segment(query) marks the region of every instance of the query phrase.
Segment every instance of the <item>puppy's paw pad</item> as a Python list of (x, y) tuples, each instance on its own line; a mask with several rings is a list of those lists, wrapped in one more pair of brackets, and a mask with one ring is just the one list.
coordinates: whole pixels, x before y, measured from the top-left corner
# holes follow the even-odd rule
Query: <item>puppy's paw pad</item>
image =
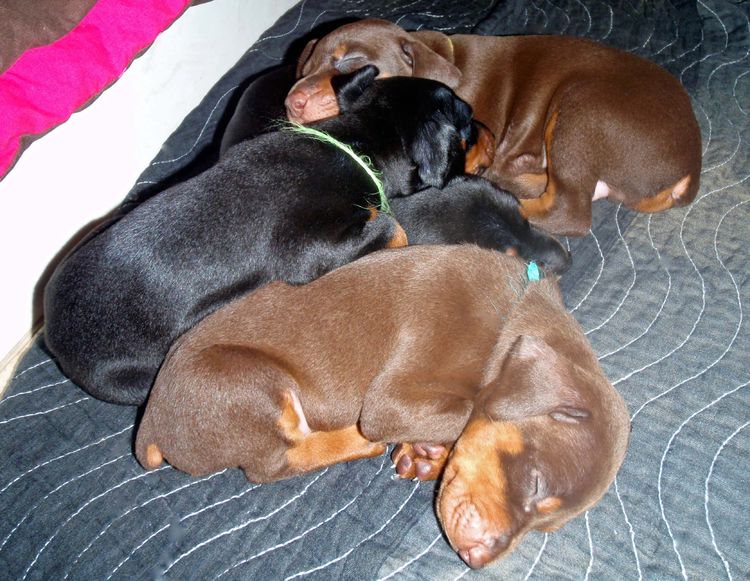
[(432, 460), (440, 460), (447, 452), (445, 446), (440, 444), (426, 443), (413, 443), (413, 449), (417, 455)]
[(448, 455), (448, 451), (446, 447), (440, 444), (424, 443), (412, 444), (403, 442), (395, 447), (391, 456), (397, 475), (402, 479), (435, 480), (439, 477)]

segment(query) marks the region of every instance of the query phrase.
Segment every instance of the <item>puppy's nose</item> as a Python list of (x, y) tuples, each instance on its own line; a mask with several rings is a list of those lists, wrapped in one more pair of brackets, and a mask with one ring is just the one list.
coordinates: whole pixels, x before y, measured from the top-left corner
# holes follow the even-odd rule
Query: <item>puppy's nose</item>
[(484, 539), (471, 546), (458, 550), (458, 554), (467, 565), (473, 569), (480, 568), (492, 560), (508, 548), (510, 541), (510, 535), (505, 533), (500, 533), (495, 536), (490, 538)]
[(288, 95), (285, 101), (285, 106), (288, 112), (297, 117), (301, 116), (309, 98), (301, 92), (295, 92)]

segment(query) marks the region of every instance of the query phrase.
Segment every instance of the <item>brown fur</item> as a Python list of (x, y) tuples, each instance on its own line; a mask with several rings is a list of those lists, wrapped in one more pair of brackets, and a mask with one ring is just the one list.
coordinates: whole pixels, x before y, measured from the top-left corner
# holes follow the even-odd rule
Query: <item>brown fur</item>
[[(145, 468), (156, 468), (163, 459), (195, 476), (239, 465), (250, 480), (264, 482), (289, 477), (333, 463), (382, 454), (386, 443), (403, 443), (394, 454), (400, 475), (428, 479), (443, 474), (437, 506), (438, 516), (451, 543), (467, 563), (476, 568), (509, 551), (529, 529), (555, 529), (594, 504), (608, 488), (625, 456), (630, 418), (623, 400), (606, 379), (580, 327), (565, 309), (555, 278), (528, 283), (523, 261), (467, 244), (463, 246), (421, 246), (377, 252), (301, 287), (276, 282), (229, 304), (200, 322), (173, 346), (157, 378), (137, 434), (136, 455)], [(409, 475), (401, 468), (408, 463), (417, 469)]]
[[(590, 229), (592, 198), (608, 197), (636, 210), (651, 212), (691, 203), (698, 191), (701, 162), (700, 131), (686, 91), (666, 70), (643, 58), (585, 39), (556, 36), (514, 36), (446, 35), (432, 31), (407, 32), (388, 21), (368, 19), (341, 27), (318, 41), (309, 41), (297, 69), (299, 79), (285, 100), (289, 117), (304, 122), (336, 114), (336, 105), (330, 87), (330, 76), (374, 63), (384, 76), (423, 76), (444, 82), (473, 107), (476, 118), (487, 126), (497, 139), (494, 160), (484, 176), (521, 198), (528, 220), (556, 234), (584, 235)], [(543, 204), (525, 202), (546, 195), (549, 199)], [(558, 120), (553, 132), (548, 126), (552, 119)]]

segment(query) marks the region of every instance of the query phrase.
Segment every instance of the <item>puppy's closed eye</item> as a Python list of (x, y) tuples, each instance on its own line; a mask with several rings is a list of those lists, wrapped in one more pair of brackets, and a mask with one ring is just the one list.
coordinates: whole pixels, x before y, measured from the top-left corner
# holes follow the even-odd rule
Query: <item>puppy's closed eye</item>
[(404, 61), (407, 65), (413, 69), (414, 63), (414, 57), (413, 50), (411, 44), (407, 41), (403, 41), (401, 44), (401, 56)]
[(581, 408), (569, 407), (557, 408), (548, 414), (554, 421), (565, 423), (579, 423), (590, 418), (591, 415), (589, 411)]
[(363, 55), (352, 53), (344, 56), (335, 60), (333, 64), (334, 68), (340, 73), (349, 73), (362, 67), (366, 64), (366, 60)]

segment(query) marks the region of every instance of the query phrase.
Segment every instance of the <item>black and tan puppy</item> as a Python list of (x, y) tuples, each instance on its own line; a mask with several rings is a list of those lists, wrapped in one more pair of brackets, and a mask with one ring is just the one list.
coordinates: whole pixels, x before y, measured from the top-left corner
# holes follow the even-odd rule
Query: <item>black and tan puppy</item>
[[(404, 234), (393, 218), (373, 210), (375, 185), (358, 163), (338, 148), (303, 135), (280, 130), (234, 146), (217, 165), (198, 176), (154, 196), (84, 242), (57, 267), (45, 290), (46, 343), (68, 377), (95, 397), (115, 403), (140, 404), (145, 400), (162, 359), (175, 339), (223, 303), (275, 279), (302, 284), (370, 252), (396, 243)], [(405, 195), (429, 186), (441, 187), (450, 176), (463, 171), (466, 156), (463, 148), (473, 132), (471, 109), (442, 84), (430, 80), (397, 78), (374, 81), (378, 69), (369, 66), (335, 81), (342, 115), (315, 125), (369, 157), (382, 173), (386, 196)]]
[[(569, 266), (570, 256), (557, 241), (529, 224), (522, 216), (517, 198), (486, 179), (467, 175), (455, 177), (441, 188), (428, 188), (413, 195), (392, 199), (391, 204), (395, 217), (405, 230), (410, 244), (453, 244), (469, 242), (484, 247), (519, 255), (524, 259), (538, 261), (549, 270), (560, 273)], [(295, 81), (295, 66), (287, 65), (270, 71), (254, 79), (243, 92), (233, 113), (221, 141), (222, 156), (234, 145), (263, 133), (280, 130), (280, 119), (285, 117), (284, 99)], [(481, 157), (483, 152), (473, 154), (474, 159)], [(472, 151), (476, 148), (471, 138)]]
[(518, 256), (528, 261), (536, 261), (548, 270), (557, 273), (563, 273), (570, 265), (570, 254), (555, 238), (532, 225), (521, 216), (519, 199), (487, 180), (476, 176), (466, 175), (453, 177), (443, 188), (429, 188), (409, 196), (396, 198), (391, 201), (391, 207), (396, 218), (407, 234), (410, 244), (451, 244), (468, 243)]
[(629, 434), (629, 415), (624, 402), (603, 373), (581, 328), (567, 311), (554, 277), (530, 282), (523, 261), (471, 245), (419, 246), (374, 253), (301, 287), (276, 282), (228, 304), (181, 337), (172, 348), (159, 373), (136, 435), (136, 455), (145, 468), (157, 468), (164, 460), (195, 476), (239, 465), (250, 480), (263, 482), (289, 477), (335, 463), (382, 454), (387, 442), (399, 442), (394, 458), (399, 476), (431, 479), (442, 476), (437, 505), (438, 517), (451, 544), (470, 566), (479, 567), (511, 550), (529, 530), (554, 530), (596, 503), (607, 490), (624, 458)]

